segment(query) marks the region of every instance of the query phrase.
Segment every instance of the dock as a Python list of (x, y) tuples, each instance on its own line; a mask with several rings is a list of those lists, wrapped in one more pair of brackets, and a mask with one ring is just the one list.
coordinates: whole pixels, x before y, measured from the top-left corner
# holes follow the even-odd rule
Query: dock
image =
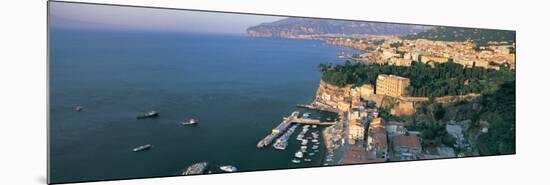
[(296, 107), (300, 108), (304, 108), (313, 110), (322, 111), (326, 112), (339, 113), (339, 111), (333, 108), (325, 106), (318, 105), (314, 103), (310, 104), (297, 104)]

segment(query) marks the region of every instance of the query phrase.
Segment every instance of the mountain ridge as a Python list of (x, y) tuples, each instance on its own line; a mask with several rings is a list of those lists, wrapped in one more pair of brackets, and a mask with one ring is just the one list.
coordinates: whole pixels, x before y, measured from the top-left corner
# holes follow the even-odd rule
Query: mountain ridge
[(352, 35), (404, 35), (422, 32), (434, 28), (431, 26), (411, 25), (405, 24), (383, 23), (374, 22), (356, 21), (334, 20), (307, 18), (287, 18), (277, 21), (268, 23), (264, 23), (247, 28), (246, 32), (248, 36), (257, 37), (284, 37), (282, 38), (294, 37), (300, 35), (318, 35), (329, 34)]

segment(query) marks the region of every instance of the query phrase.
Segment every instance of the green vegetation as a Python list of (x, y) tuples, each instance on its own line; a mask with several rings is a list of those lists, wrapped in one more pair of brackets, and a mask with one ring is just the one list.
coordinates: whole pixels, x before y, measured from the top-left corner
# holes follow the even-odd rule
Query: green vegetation
[(408, 78), (412, 81), (408, 90), (409, 96), (422, 97), (437, 97), (451, 95), (464, 95), (470, 93), (487, 93), (494, 92), (503, 81), (515, 79), (514, 71), (487, 69), (479, 67), (467, 68), (459, 64), (452, 62), (440, 63), (433, 66), (417, 62), (413, 63), (411, 67), (389, 65), (352, 63), (348, 61), (341, 65), (321, 64), (319, 67), (322, 74), (322, 78), (325, 82), (342, 87), (349, 84), (355, 85), (370, 84), (375, 85), (378, 74), (391, 74)]
[(397, 106), (398, 106), (400, 102), (395, 98), (387, 96), (384, 96), (381, 102), (380, 109), (380, 117), (386, 120), (393, 120), (393, 116), (391, 114), (391, 110)]
[(502, 41), (510, 43), (515, 42), (515, 32), (513, 31), (494, 30), (486, 29), (467, 28), (447, 27), (436, 27), (435, 29), (431, 29), (426, 31), (415, 34), (406, 35), (401, 37), (403, 39), (407, 39), (411, 40), (418, 39), (423, 39), (445, 41), (472, 41), (479, 45), (485, 45), (491, 41), (502, 42)]
[(423, 143), (424, 147), (437, 147), (443, 145), (444, 145), (455, 148), (453, 146), (455, 142), (453, 138), (448, 134), (446, 130), (445, 125), (436, 123), (432, 124), (425, 123), (422, 123), (418, 124), (414, 127), (410, 127), (407, 129), (411, 129), (415, 130), (420, 131), (420, 135), (421, 137), (425, 142)]
[[(509, 81), (502, 84), (496, 92), (482, 96), (481, 103), (483, 107), (478, 119), (488, 121), (489, 123), (488, 132), (480, 135), (477, 139), (477, 146), (481, 155), (515, 154), (515, 81)], [(473, 128), (479, 128), (478, 124)]]

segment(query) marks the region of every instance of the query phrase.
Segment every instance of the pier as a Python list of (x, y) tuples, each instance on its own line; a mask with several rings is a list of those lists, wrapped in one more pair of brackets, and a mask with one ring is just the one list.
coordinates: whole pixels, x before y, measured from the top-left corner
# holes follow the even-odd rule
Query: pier
[(340, 112), (336, 109), (330, 107), (318, 105), (314, 103), (312, 103), (307, 105), (305, 104), (297, 104), (296, 107), (300, 108), (304, 108), (314, 110), (322, 111), (327, 112), (338, 113)]
[(292, 123), (305, 124), (323, 125), (333, 125), (337, 123), (338, 122), (321, 122), (320, 120), (314, 119), (297, 118), (295, 118), (289, 121)]
[(276, 127), (274, 129), (273, 128), (271, 133), (257, 143), (257, 147), (260, 148), (262, 148), (268, 145), (276, 138), (282, 133), (290, 126), (292, 122), (290, 121), (295, 119), (298, 117), (299, 113), (298, 111), (294, 111), (289, 117), (284, 117), (282, 122)]

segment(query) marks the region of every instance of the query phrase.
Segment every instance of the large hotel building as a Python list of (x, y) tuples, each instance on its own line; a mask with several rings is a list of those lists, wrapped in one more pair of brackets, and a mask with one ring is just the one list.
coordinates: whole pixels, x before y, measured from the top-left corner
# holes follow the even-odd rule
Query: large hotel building
[(410, 80), (408, 78), (392, 75), (379, 74), (377, 78), (376, 83), (376, 94), (389, 96), (394, 97), (406, 96), (407, 94), (407, 88), (410, 84)]

